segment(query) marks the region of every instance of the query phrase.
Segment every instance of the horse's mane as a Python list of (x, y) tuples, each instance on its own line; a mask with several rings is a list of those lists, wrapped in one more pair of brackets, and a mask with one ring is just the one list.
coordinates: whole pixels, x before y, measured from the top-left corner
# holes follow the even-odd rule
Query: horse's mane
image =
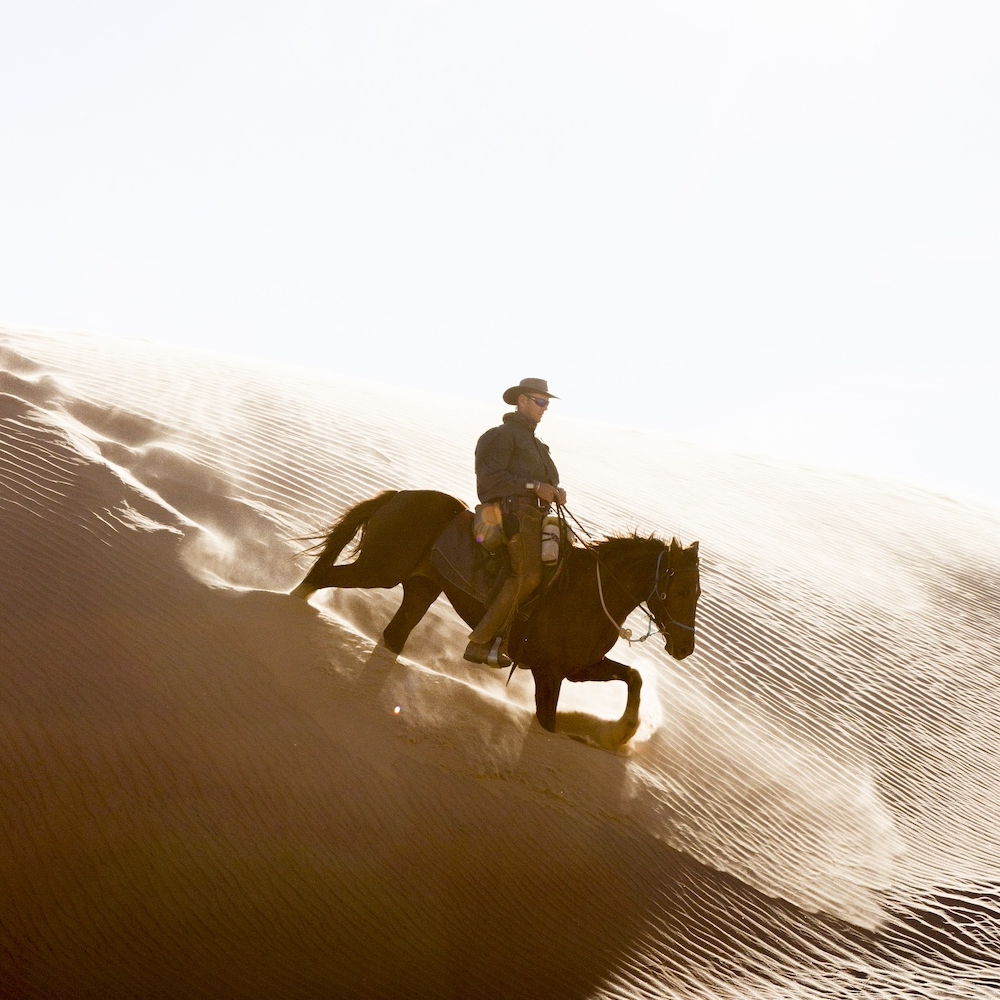
[[(592, 540), (584, 544), (574, 544), (567, 553), (572, 565), (582, 565), (595, 557), (598, 559), (635, 556), (641, 551), (647, 550), (658, 551), (664, 548), (669, 548), (669, 543), (654, 534), (645, 536), (636, 532), (625, 534), (610, 534), (601, 539)], [(563, 578), (561, 583), (565, 584), (565, 574), (560, 574)]]
[(601, 554), (613, 554), (624, 548), (634, 549), (637, 543), (644, 547), (659, 548), (669, 547), (670, 542), (662, 539), (654, 533), (647, 536), (641, 535), (636, 531), (626, 534), (616, 534), (608, 535), (603, 539), (596, 542), (594, 546)]

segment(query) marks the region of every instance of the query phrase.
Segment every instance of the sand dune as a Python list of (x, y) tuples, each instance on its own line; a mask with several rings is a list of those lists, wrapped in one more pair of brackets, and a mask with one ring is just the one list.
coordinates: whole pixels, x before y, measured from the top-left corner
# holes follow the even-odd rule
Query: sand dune
[[(702, 542), (698, 650), (680, 664), (647, 643), (616, 652), (644, 673), (642, 728), (617, 754), (543, 732), (534, 719), (530, 675), (503, 676), (462, 663), (465, 628), (445, 604), (435, 605), (398, 660), (376, 642), (399, 599), (397, 592), (320, 592), (309, 605), (286, 595), (307, 567), (298, 541), (381, 488), (436, 488), (473, 502), (472, 446), (504, 407), (440, 401), (360, 382), (102, 338), (0, 331), (0, 795), (0, 997), (72, 997), (994, 997), (1000, 987), (1000, 657), (1000, 515), (903, 486), (775, 463), (550, 415), (541, 431), (559, 459), (573, 510), (593, 531), (649, 530)], [(601, 719), (621, 713), (622, 684), (568, 686), (560, 709)]]

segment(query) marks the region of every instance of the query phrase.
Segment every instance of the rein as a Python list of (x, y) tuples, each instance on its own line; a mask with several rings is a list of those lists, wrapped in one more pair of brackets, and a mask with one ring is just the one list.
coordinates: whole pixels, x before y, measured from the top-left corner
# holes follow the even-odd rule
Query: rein
[[(668, 620), (662, 627), (648, 608), (649, 599), (657, 592), (662, 578), (674, 576), (675, 572), (669, 564), (669, 547), (662, 549), (658, 555), (652, 588), (646, 598), (640, 600), (637, 606), (648, 618), (646, 634), (634, 639), (631, 629), (618, 624), (607, 609), (603, 589), (601, 573), (601, 564), (596, 544), (584, 543), (586, 548), (594, 552), (595, 556), (597, 582), (599, 597), (604, 614), (615, 628), (619, 637), (630, 645), (634, 642), (644, 642), (654, 635), (664, 635), (666, 627), (671, 625), (694, 633), (696, 628), (677, 621), (672, 617), (664, 604), (664, 612)], [(560, 515), (564, 511), (593, 543), (593, 537), (567, 508), (557, 505)], [(661, 574), (660, 569), (664, 555), (668, 557), (667, 569)], [(617, 581), (627, 594), (627, 589), (621, 581)]]
[[(631, 645), (632, 639), (632, 630), (623, 626), (618, 625), (607, 609), (604, 597), (601, 576), (601, 562), (596, 558), (596, 569), (598, 590), (602, 608), (609, 621), (614, 625), (618, 632), (619, 638), (623, 639)], [(652, 633), (647, 633), (647, 635), (636, 641), (643, 641)]]

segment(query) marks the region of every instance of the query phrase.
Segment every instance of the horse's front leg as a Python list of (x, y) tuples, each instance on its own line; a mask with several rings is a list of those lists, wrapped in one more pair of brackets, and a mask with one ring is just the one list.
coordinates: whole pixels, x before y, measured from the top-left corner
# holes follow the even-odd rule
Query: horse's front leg
[(639, 726), (639, 711), (642, 682), (641, 674), (634, 668), (605, 657), (596, 663), (573, 673), (568, 678), (571, 682), (621, 680), (627, 684), (627, 700), (625, 710), (616, 724), (612, 741), (621, 746), (634, 736)]
[(556, 732), (556, 710), (562, 682), (562, 677), (543, 670), (532, 668), (535, 687), (536, 717), (543, 728), (550, 732)]

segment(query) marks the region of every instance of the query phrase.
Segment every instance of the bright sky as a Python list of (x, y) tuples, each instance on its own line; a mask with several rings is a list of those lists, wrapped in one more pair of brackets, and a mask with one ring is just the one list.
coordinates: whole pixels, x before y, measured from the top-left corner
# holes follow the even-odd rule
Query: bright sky
[(336, 0), (119, 2), (37, 0), (5, 6), (0, 26), (0, 324), (120, 335), (268, 359), (486, 400), (527, 374), (548, 378), (562, 412), (907, 480), (1000, 505), (1000, 464), (996, 462), (1000, 372), (1000, 6), (993, 0), (613, 0)]

